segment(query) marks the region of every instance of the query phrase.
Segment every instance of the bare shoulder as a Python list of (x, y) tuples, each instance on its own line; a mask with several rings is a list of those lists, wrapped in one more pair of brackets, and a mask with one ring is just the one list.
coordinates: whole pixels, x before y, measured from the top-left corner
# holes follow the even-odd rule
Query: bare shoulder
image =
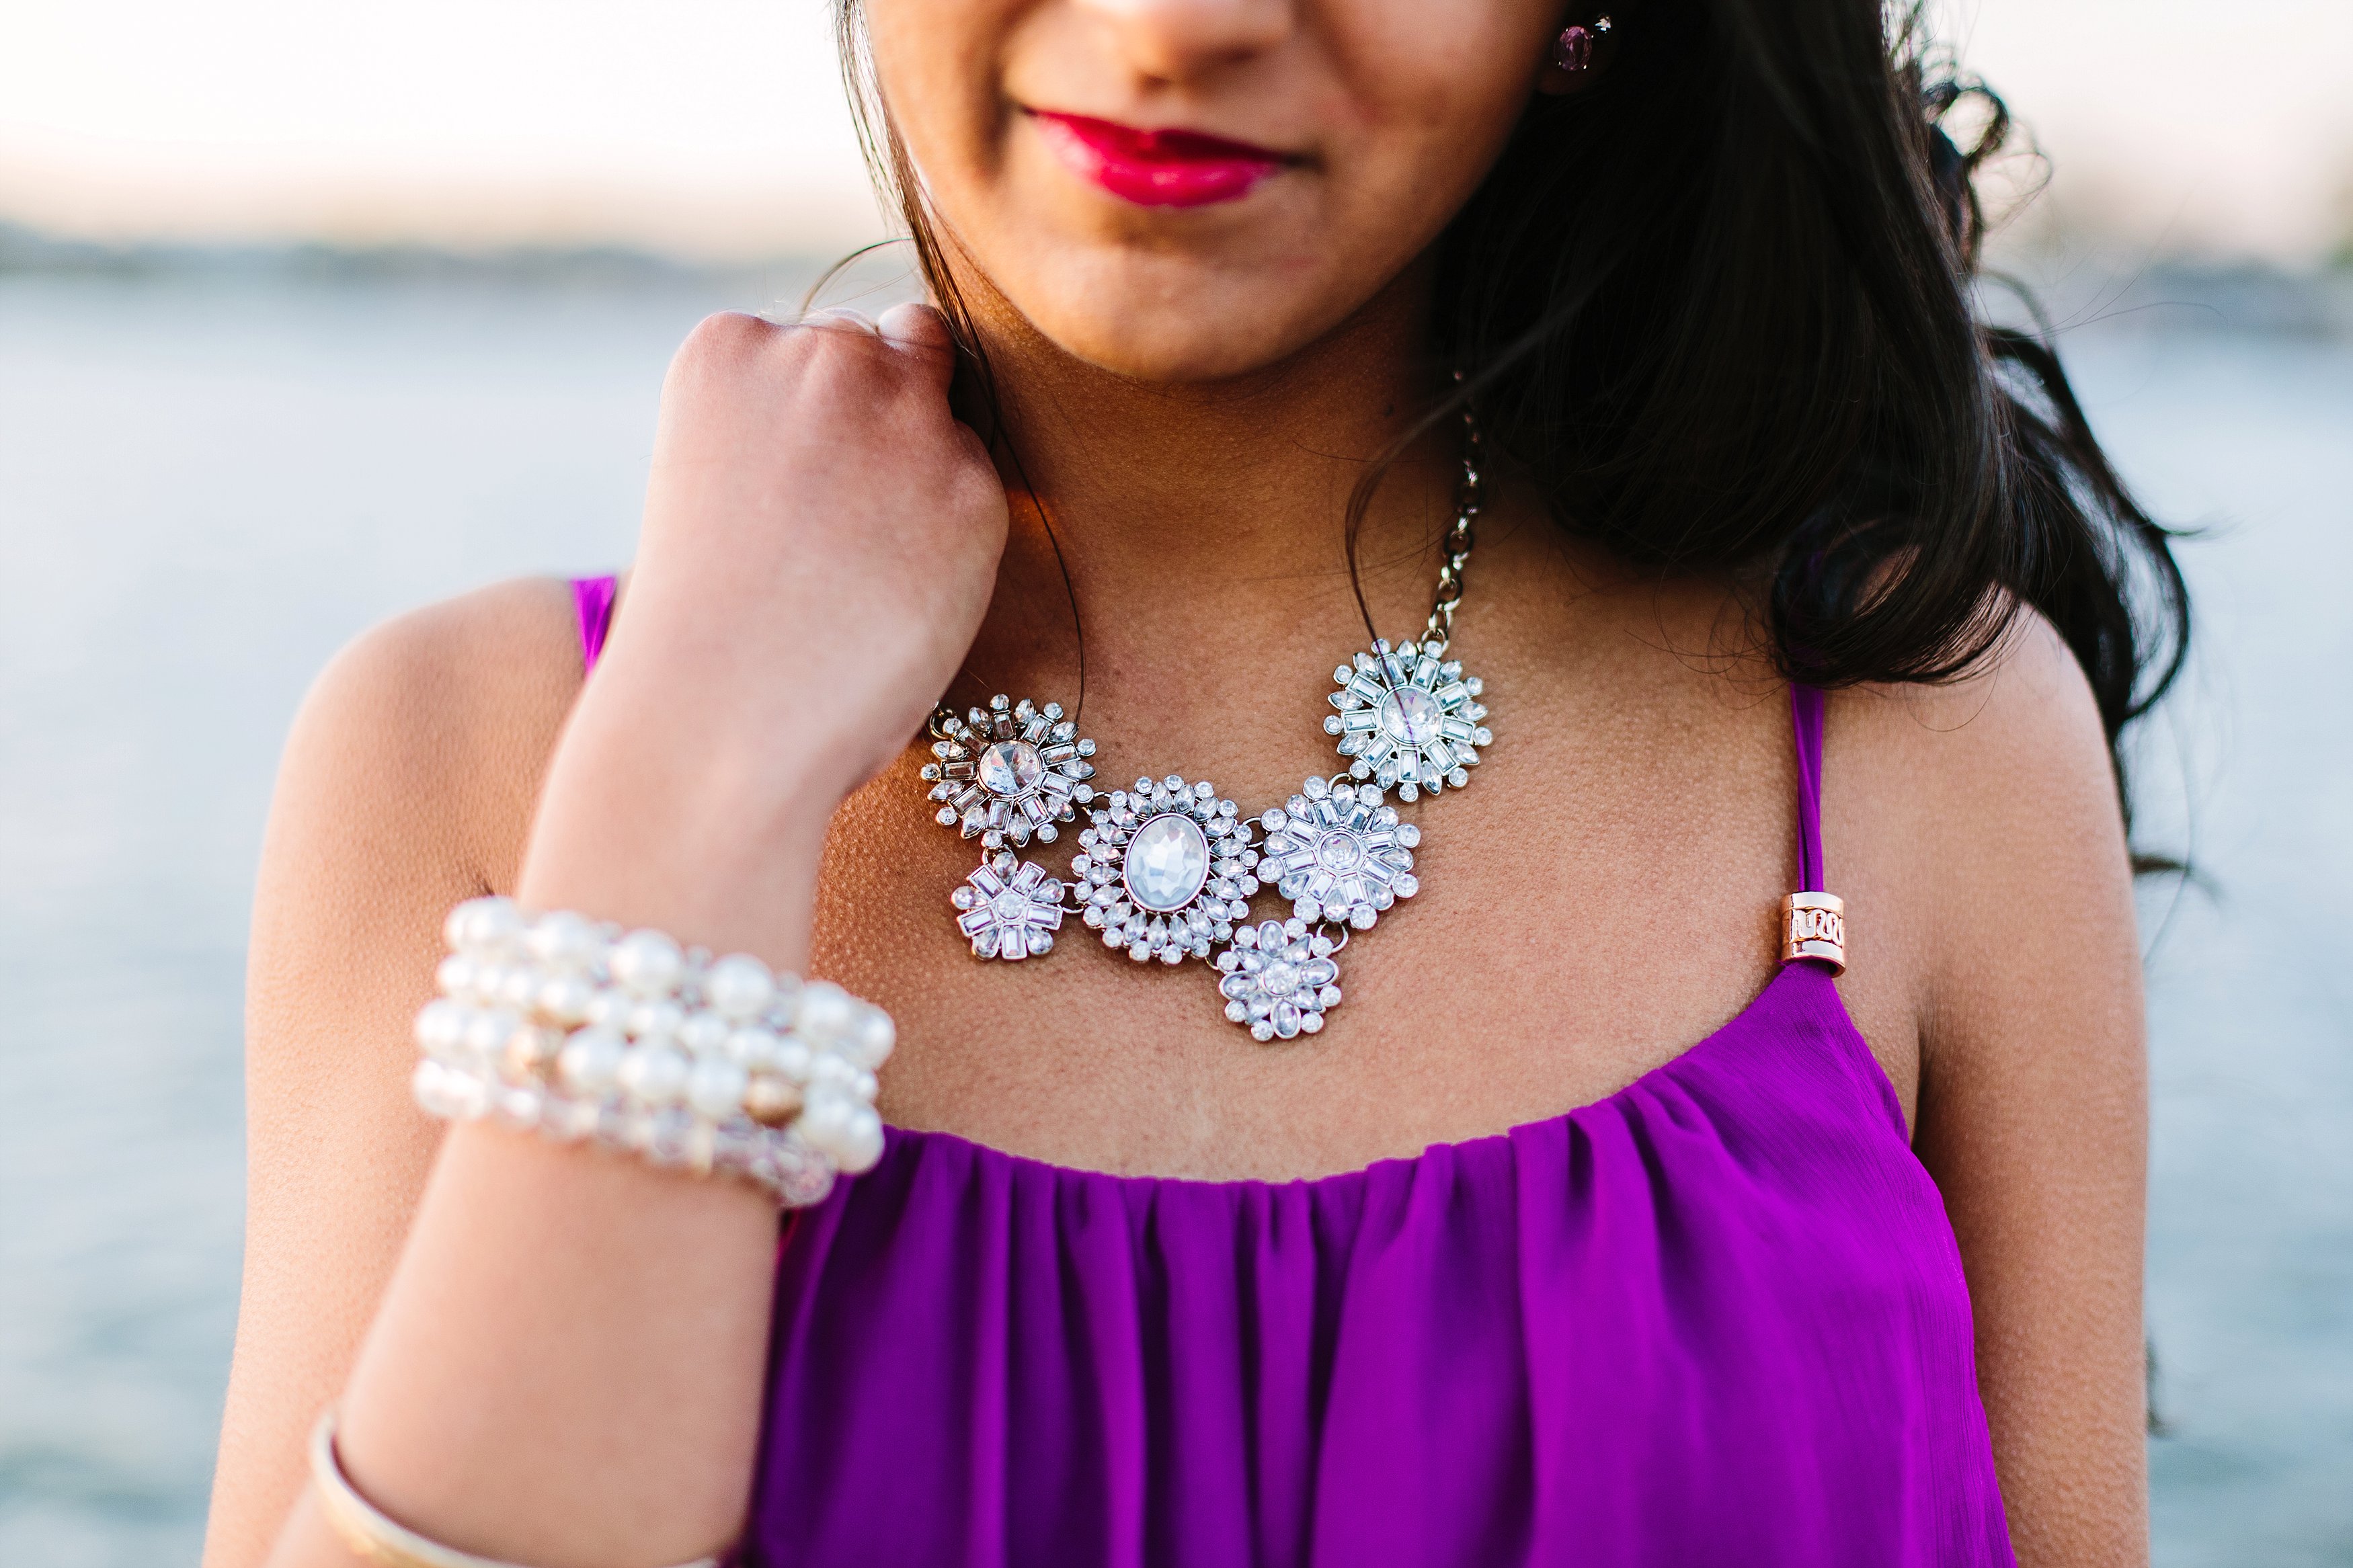
[(2000, 644), (1979, 668), (1959, 679), (1937, 685), (1874, 685), (1846, 694), (1838, 706), (1839, 721), (1852, 739), (1852, 765), (1873, 775), (1883, 770), (1911, 774), (1948, 811), (1970, 799), (1995, 810), (2033, 803), (2034, 786), (2062, 787), (2072, 795), (2088, 787), (2112, 805), (2115, 793), (2096, 707), (2086, 678), (2057, 632), (2038, 613), (2021, 611)]
[(2022, 611), (1996, 653), (1967, 678), (1937, 686), (1871, 686), (1841, 694), (1832, 701), (1826, 788), (1832, 889), (1847, 894), (1858, 941), (1883, 941), (1902, 954), (1923, 1013), (1946, 1012), (1955, 986), (1975, 986), (1999, 973), (2020, 973), (2035, 944), (2080, 936), (2090, 923), (2130, 948), (2129, 868), (2119, 800), (2095, 702), (2081, 667), (2047, 620)]
[(214, 1568), (260, 1562), (301, 1480), (301, 1432), (341, 1384), (396, 1259), (438, 1144), (438, 1129), (411, 1104), (409, 1022), (430, 993), (442, 919), (453, 901), (512, 881), (541, 775), (581, 679), (569, 590), (558, 580), (508, 582), (394, 618), (354, 639), (318, 677), (290, 736), (274, 798), (256, 895), (248, 989), (248, 1215), (245, 1278), (206, 1558)]
[(503, 583), (402, 615), (363, 634), (335, 658), (316, 682), (290, 738), (279, 808), (305, 806), (312, 786), (323, 788), (337, 809), (371, 805), (416, 834), (415, 847), (432, 846), (460, 857), (484, 885), (512, 874), (517, 813), (527, 815), (538, 775), (579, 684), (581, 664), (568, 585), (557, 579), (524, 579)]

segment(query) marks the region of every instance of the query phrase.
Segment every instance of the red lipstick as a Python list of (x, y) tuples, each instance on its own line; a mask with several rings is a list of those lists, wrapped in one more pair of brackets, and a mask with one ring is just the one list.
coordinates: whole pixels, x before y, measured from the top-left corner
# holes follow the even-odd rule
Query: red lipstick
[(1178, 129), (1145, 130), (1083, 116), (1031, 110), (1049, 145), (1068, 167), (1121, 198), (1143, 205), (1195, 207), (1239, 198), (1286, 163), (1284, 154), (1250, 144)]

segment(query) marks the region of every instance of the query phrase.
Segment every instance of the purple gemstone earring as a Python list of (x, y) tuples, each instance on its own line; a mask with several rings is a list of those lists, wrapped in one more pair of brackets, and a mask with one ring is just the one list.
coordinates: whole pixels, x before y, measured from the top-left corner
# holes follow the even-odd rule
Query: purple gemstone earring
[(1589, 24), (1572, 24), (1564, 28), (1554, 42), (1549, 63), (1557, 70), (1573, 76), (1590, 70), (1596, 41), (1612, 31), (1612, 19), (1604, 14)]

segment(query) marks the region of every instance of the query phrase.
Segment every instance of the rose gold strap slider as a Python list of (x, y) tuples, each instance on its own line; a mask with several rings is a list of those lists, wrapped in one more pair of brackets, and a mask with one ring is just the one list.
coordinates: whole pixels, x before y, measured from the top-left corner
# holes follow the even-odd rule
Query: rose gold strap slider
[(1842, 899), (1823, 891), (1808, 891), (1790, 894), (1784, 901), (1782, 962), (1809, 958), (1828, 963), (1835, 973), (1842, 973), (1846, 965), (1844, 908)]

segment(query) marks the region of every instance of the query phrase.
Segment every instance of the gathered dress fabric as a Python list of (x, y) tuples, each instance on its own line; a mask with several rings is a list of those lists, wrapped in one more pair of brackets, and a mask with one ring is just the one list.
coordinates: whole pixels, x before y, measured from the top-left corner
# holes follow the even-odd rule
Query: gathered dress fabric
[[(892, 1129), (881, 1164), (786, 1221), (779, 1251), (769, 1385), (743, 1567), (1509, 1568), (1513, 1565), (1973, 1565), (2013, 1563), (1975, 1373), (1969, 1297), (1941, 1195), (1911, 1151), (1896, 1098), (1821, 964), (1795, 961), (1714, 1035), (1613, 1095), (1560, 1116), (1335, 1176), (1280, 1183), (1110, 1176), (1009, 1155), (945, 1133)], [(1802, 880), (1820, 888), (1820, 693), (1794, 691)], [(586, 646), (601, 647), (610, 580), (579, 585)]]

